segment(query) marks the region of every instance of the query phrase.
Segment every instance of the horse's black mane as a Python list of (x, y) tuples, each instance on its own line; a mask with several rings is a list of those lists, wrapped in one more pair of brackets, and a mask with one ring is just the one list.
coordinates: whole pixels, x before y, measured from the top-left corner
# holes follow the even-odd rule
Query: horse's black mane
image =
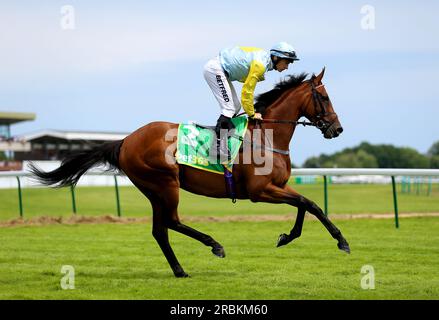
[(283, 80), (276, 84), (274, 88), (267, 92), (261, 94), (256, 97), (255, 111), (263, 114), (269, 106), (283, 94), (286, 90), (294, 88), (298, 86), (303, 83), (308, 74), (303, 72), (298, 75), (289, 75)]

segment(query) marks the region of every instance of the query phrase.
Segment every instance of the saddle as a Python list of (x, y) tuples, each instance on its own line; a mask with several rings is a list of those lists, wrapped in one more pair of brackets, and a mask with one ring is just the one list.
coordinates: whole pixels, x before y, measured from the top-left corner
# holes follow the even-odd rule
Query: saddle
[(211, 126), (193, 123), (189, 124), (180, 124), (178, 129), (177, 148), (176, 157), (177, 163), (197, 168), (198, 169), (224, 175), (227, 191), (230, 198), (235, 202), (236, 196), (235, 185), (233, 177), (233, 164), (235, 159), (239, 153), (247, 127), (248, 123), (247, 117), (236, 117), (232, 119), (235, 128), (234, 133), (229, 136), (227, 142), (230, 153), (230, 160), (222, 164), (217, 158), (215, 126)]

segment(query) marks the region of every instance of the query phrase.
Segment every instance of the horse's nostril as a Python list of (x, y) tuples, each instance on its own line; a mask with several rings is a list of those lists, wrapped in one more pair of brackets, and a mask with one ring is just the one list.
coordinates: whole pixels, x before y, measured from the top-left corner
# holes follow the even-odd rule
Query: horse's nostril
[(336, 129), (337, 134), (341, 134), (343, 132), (343, 128), (341, 127), (340, 127)]

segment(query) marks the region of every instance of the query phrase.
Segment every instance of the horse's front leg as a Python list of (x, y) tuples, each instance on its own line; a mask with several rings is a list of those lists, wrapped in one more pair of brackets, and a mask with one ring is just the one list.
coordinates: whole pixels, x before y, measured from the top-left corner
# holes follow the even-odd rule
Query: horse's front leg
[(295, 225), (294, 226), (289, 235), (283, 234), (279, 237), (278, 246), (284, 245), (290, 242), (299, 236), (300, 236), (302, 228), (304, 215), (306, 211), (307, 211), (317, 217), (326, 228), (334, 239), (338, 240), (338, 248), (350, 254), (350, 249), (348, 243), (339, 230), (328, 218), (323, 212), (321, 208), (319, 207), (312, 201), (299, 194), (286, 184), (283, 188), (270, 184), (263, 189), (265, 190), (252, 199), (258, 201), (274, 203), (286, 203), (298, 208), (298, 213)]
[(299, 205), (296, 220), (294, 226), (290, 232), (289, 234), (284, 234), (286, 233), (281, 234), (278, 239), (277, 246), (278, 247), (285, 245), (297, 238), (300, 237), (302, 230), (304, 218), (306, 211), (304, 207), (300, 206)]
[(275, 203), (285, 203), (289, 204), (298, 208), (298, 210), (295, 223), (289, 234), (284, 233), (279, 236), (277, 246), (278, 247), (285, 245), (297, 238), (301, 235), (306, 208), (303, 197), (287, 185), (282, 188), (270, 184), (265, 187), (263, 192), (254, 197), (253, 201)]

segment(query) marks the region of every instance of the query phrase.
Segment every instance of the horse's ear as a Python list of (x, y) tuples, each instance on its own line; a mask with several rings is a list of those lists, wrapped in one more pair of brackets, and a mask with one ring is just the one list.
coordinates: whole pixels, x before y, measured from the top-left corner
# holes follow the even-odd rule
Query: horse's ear
[(325, 67), (324, 66), (320, 74), (315, 77), (312, 78), (316, 84), (320, 84), (324, 75), (325, 71)]

